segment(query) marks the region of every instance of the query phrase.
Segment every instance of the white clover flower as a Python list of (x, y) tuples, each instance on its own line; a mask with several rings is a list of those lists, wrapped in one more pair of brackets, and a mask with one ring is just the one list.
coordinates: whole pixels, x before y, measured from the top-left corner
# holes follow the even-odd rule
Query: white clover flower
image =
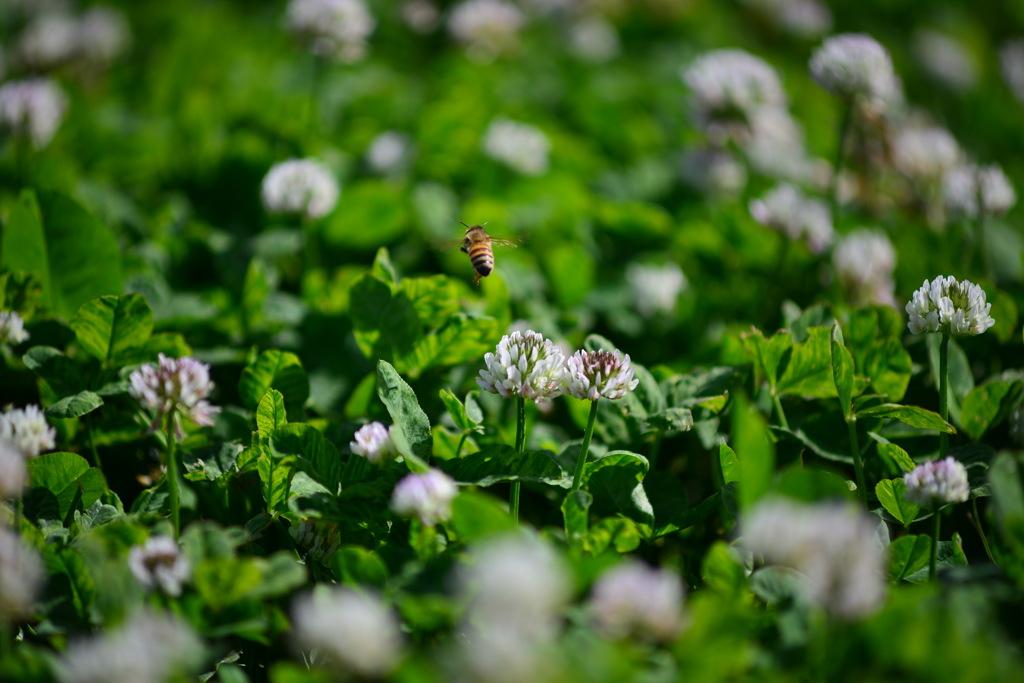
[(28, 80), (9, 81), (0, 86), (0, 131), (7, 131), (16, 137), (29, 139), (38, 150), (47, 146), (55, 135), (63, 119), (66, 108), (66, 98), (54, 82), (48, 79), (26, 79)]
[(183, 680), (198, 673), (204, 658), (202, 641), (187, 623), (177, 617), (143, 611), (135, 615), (116, 629), (72, 642), (55, 665), (58, 680), (62, 683), (163, 683), (169, 680)]
[(32, 611), (35, 600), (43, 585), (45, 577), (43, 560), (35, 549), (24, 544), (20, 536), (6, 527), (0, 526), (0, 622), (10, 623), (29, 615)]
[(804, 134), (800, 125), (787, 110), (779, 107), (762, 107), (754, 112), (749, 123), (749, 130), (746, 139), (741, 141), (743, 151), (752, 169), (761, 174), (780, 180), (826, 188), (832, 170), (826, 161), (809, 157), (804, 142)]
[(18, 63), (34, 70), (49, 70), (72, 61), (78, 56), (78, 44), (79, 22), (73, 15), (62, 12), (40, 13), (22, 31), (14, 47), (14, 51)]
[(558, 346), (532, 330), (521, 332), (517, 331), (503, 337), (497, 346), (495, 352), (485, 354), (485, 367), (476, 380), (481, 389), (506, 397), (519, 396), (538, 402), (543, 399), (556, 397), (561, 394), (565, 373), (565, 357)]
[(682, 180), (688, 185), (705, 194), (713, 195), (732, 196), (741, 192), (746, 185), (748, 178), (745, 166), (731, 154), (721, 150), (709, 148), (687, 150), (682, 156), (680, 170)]
[(1001, 47), (999, 55), (1000, 59), (1001, 74), (1006, 84), (1018, 101), (1024, 104), (1024, 39), (1018, 38), (1007, 42)]
[(905, 499), (925, 507), (938, 507), (948, 504), (968, 501), (970, 490), (967, 471), (964, 465), (951, 456), (947, 456), (945, 459), (927, 462), (916, 467), (910, 472), (906, 473), (903, 478), (906, 488)]
[(262, 201), (265, 208), (269, 213), (303, 215), (310, 219), (318, 219), (330, 213), (336, 206), (340, 193), (340, 188), (332, 173), (322, 164), (312, 159), (291, 159), (274, 165), (263, 179), (261, 191)]
[(589, 351), (580, 349), (568, 359), (565, 385), (568, 393), (576, 398), (596, 401), (602, 397), (613, 400), (621, 399), (638, 385), (639, 380), (635, 378), (629, 355), (621, 356), (618, 350), (611, 352), (603, 350)]
[(816, 38), (826, 33), (832, 28), (832, 16), (828, 6), (816, 0), (744, 0), (745, 4), (755, 9), (784, 32), (800, 38)]
[(548, 159), (550, 144), (546, 135), (536, 127), (526, 124), (500, 118), (491, 122), (485, 132), (482, 144), (484, 152), (491, 158), (525, 175), (541, 175), (548, 170), (549, 163)]
[(401, 5), (400, 13), (403, 20), (415, 33), (426, 34), (436, 30), (440, 20), (440, 8), (431, 0), (409, 0)]
[(111, 7), (95, 5), (87, 9), (78, 20), (76, 49), (78, 57), (88, 61), (103, 63), (111, 62), (127, 48), (131, 40), (130, 30), (124, 15)]
[(286, 25), (289, 31), (302, 42), (308, 45), (316, 55), (347, 63), (354, 63), (364, 58), (367, 50), (367, 41), (377, 24), (362, 0), (290, 0), (286, 10)]
[(28, 483), (28, 474), (24, 456), (18, 448), (7, 440), (0, 439), (0, 501), (18, 497), (22, 494)]
[(399, 171), (405, 166), (411, 151), (411, 142), (409, 136), (395, 131), (387, 131), (380, 134), (373, 139), (366, 153), (366, 161), (371, 170), (383, 174), (393, 174)]
[[(146, 363), (130, 374), (129, 394), (145, 408), (153, 412), (155, 416), (150, 428), (158, 429), (162, 419), (169, 414), (181, 414), (200, 426), (208, 427), (214, 424), (213, 418), (220, 412), (220, 408), (212, 405), (206, 400), (215, 387), (209, 377), (209, 366), (190, 357), (170, 358), (160, 353), (157, 364)], [(185, 437), (179, 421), (175, 420), (176, 435), (179, 440)]]
[(803, 573), (806, 578), (806, 597), (813, 604), (824, 608), (838, 618), (854, 619), (870, 615), (880, 607), (886, 595), (886, 583), (883, 573), (886, 563), (883, 549), (871, 520), (854, 508), (843, 504), (821, 503), (810, 505), (775, 499), (760, 502), (743, 517), (739, 542), (746, 550), (762, 556), (767, 563), (784, 565)]
[(169, 596), (176, 597), (180, 595), (182, 586), (191, 576), (191, 565), (178, 546), (177, 542), (166, 536), (155, 535), (148, 538), (143, 545), (131, 546), (128, 557), (128, 565), (136, 579), (147, 588), (156, 589)]
[(626, 278), (632, 290), (637, 309), (643, 317), (649, 318), (659, 313), (671, 314), (675, 308), (678, 295), (688, 287), (687, 279), (678, 265), (674, 263), (666, 263), (661, 265), (634, 263), (630, 263), (626, 271)]
[(920, 29), (914, 32), (911, 43), (912, 52), (921, 66), (937, 81), (961, 92), (972, 89), (977, 83), (977, 68), (972, 58), (961, 42), (945, 34), (929, 29)]
[(610, 61), (620, 54), (621, 48), (618, 34), (614, 25), (600, 16), (591, 15), (574, 22), (570, 28), (569, 39), (569, 47), (573, 54), (587, 62), (596, 63), (604, 63)]
[(333, 660), (333, 667), (339, 667), (365, 678), (383, 678), (396, 668), (402, 652), (402, 639), (399, 621), (394, 612), (373, 592), (359, 592), (346, 588), (330, 588), (315, 591), (294, 600), (292, 609), (294, 638), (298, 647), (313, 649)]
[(408, 474), (396, 485), (391, 498), (391, 509), (403, 517), (417, 517), (424, 526), (433, 526), (442, 521), (450, 521), (452, 514), (452, 502), (458, 493), (458, 487), (455, 481), (442, 471), (432, 468), (425, 472)]
[(0, 441), (4, 441), (18, 449), (25, 458), (34, 458), (44, 451), (52, 450), (55, 446), (56, 430), (46, 422), (45, 416), (39, 406), (33, 404), (22, 408), (7, 408), (0, 416)]
[(681, 629), (684, 588), (679, 576), (673, 572), (663, 569), (650, 567), (638, 560), (625, 560), (603, 574), (594, 585), (590, 601), (590, 610), (596, 626), (601, 633), (610, 638), (622, 638), (634, 636), (646, 641), (665, 642), (675, 637)]
[(896, 252), (891, 242), (883, 231), (862, 229), (853, 232), (839, 239), (834, 248), (832, 256), (834, 270), (851, 304), (855, 306), (879, 304), (896, 308), (894, 273), (896, 262)]
[(982, 166), (965, 164), (948, 169), (943, 178), (943, 194), (946, 206), (952, 214), (971, 219), (977, 218), (979, 210), (979, 200), (984, 216), (998, 216), (1006, 213), (1016, 203), (1016, 194), (1006, 175), (997, 164)]
[(379, 465), (395, 459), (399, 455), (391, 434), (394, 427), (386, 427), (381, 423), (376, 421), (366, 424), (355, 433), (354, 438), (349, 445), (352, 453), (366, 459), (374, 465)]
[(959, 163), (962, 157), (960, 146), (950, 132), (942, 127), (935, 126), (913, 127), (900, 129), (891, 140), (893, 161), (895, 168), (913, 180), (921, 182), (934, 182)]
[(467, 45), (467, 53), (470, 57), (479, 61), (489, 61), (500, 55), (514, 50), (518, 45), (518, 35), (526, 21), (526, 17), (516, 5), (505, 0), (464, 0), (451, 10), (448, 20), (448, 30), (457, 41)]
[(571, 679), (558, 674), (563, 673), (556, 641), (559, 631), (554, 620), (534, 622), (515, 616), (505, 618), (495, 616), (491, 618), (476, 617), (460, 624), (451, 680), (466, 680), (481, 683), (521, 683), (525, 681), (540, 683), (551, 683)]
[(865, 34), (840, 34), (826, 39), (813, 53), (809, 64), (812, 77), (825, 89), (845, 99), (858, 100), (876, 107), (882, 107), (900, 98), (900, 89), (889, 54), (875, 39)]
[(996, 323), (990, 315), (991, 304), (987, 303), (985, 291), (979, 286), (968, 281), (959, 282), (951, 276), (945, 278), (938, 276), (931, 282), (925, 281), (906, 305), (906, 311), (909, 317), (908, 326), (911, 333), (943, 332), (955, 336), (971, 336), (981, 334)]
[(308, 556), (319, 562), (325, 562), (339, 547), (341, 541), (337, 525), (333, 523), (311, 518), (292, 523), (287, 531), (296, 544), (307, 551)]
[(18, 313), (13, 311), (0, 311), (0, 345), (6, 345), (15, 346), (25, 341), (29, 338), (29, 334), (24, 330), (24, 321)]
[(749, 207), (750, 214), (757, 222), (780, 232), (792, 240), (802, 239), (813, 253), (822, 253), (830, 246), (833, 238), (831, 212), (827, 203), (822, 200), (806, 197), (794, 186), (787, 184), (780, 184), (761, 199), (751, 201)]

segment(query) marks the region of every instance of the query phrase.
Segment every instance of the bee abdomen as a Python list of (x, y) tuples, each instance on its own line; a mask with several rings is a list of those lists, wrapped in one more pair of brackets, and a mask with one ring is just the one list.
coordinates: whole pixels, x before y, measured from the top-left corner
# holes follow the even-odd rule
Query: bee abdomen
[(492, 272), (494, 265), (494, 259), (492, 250), (488, 245), (480, 244), (470, 246), (468, 253), (475, 272), (482, 276), (487, 276)]

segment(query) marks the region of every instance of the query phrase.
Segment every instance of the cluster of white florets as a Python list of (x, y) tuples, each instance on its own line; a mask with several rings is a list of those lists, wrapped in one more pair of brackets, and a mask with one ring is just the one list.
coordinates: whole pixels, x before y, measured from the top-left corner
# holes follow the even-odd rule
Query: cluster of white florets
[(301, 41), (309, 46), (315, 54), (322, 57), (348, 63), (359, 61), (366, 55), (368, 38), (375, 28), (376, 22), (362, 0), (291, 0), (286, 11), (286, 26)]
[(926, 280), (914, 294), (906, 306), (909, 330), (913, 333), (941, 332), (956, 336), (971, 336), (981, 334), (996, 323), (990, 314), (991, 304), (987, 303), (986, 294), (981, 287), (968, 281), (957, 281), (953, 276), (945, 277), (939, 276), (930, 282)]
[(894, 273), (896, 262), (896, 252), (891, 242), (884, 232), (879, 230), (862, 229), (850, 233), (836, 242), (832, 255), (833, 267), (837, 277), (851, 304), (857, 306), (876, 304), (896, 307)]
[(987, 216), (998, 216), (1006, 213), (1016, 203), (1016, 194), (1009, 180), (1001, 168), (996, 164), (981, 166), (970, 164), (964, 164), (950, 168), (945, 174), (943, 180), (943, 194), (947, 210), (954, 216), (971, 219), (976, 218), (980, 212)]
[(424, 526), (433, 526), (440, 522), (450, 520), (452, 515), (452, 502), (458, 493), (458, 487), (455, 481), (442, 471), (432, 468), (425, 472), (413, 473), (406, 476), (396, 485), (391, 498), (391, 509), (403, 517), (416, 517)]
[(937, 507), (948, 504), (968, 501), (970, 490), (967, 471), (964, 465), (950, 455), (943, 459), (924, 463), (905, 475), (903, 479), (906, 486), (906, 499), (919, 505), (929, 507)]
[(813, 253), (823, 253), (832, 243), (833, 231), (831, 211), (827, 203), (822, 200), (805, 196), (798, 188), (789, 184), (781, 184), (760, 199), (751, 201), (749, 208), (751, 215), (761, 224), (779, 231), (791, 240), (803, 240)]
[(42, 148), (48, 145), (55, 135), (64, 117), (66, 106), (66, 98), (58, 87), (52, 80), (41, 78), (11, 81), (0, 85), (0, 130), (6, 131), (15, 137), (29, 140), (37, 148)]
[(467, 52), (470, 57), (479, 61), (488, 61), (507, 52), (515, 50), (518, 44), (518, 35), (525, 23), (526, 17), (516, 4), (503, 0), (465, 0), (453, 8), (448, 18), (448, 29), (454, 38), (467, 46)]
[(312, 159), (291, 159), (274, 165), (263, 179), (261, 191), (262, 202), (268, 212), (278, 214), (301, 215), (311, 219), (318, 219), (330, 213), (336, 206), (340, 193), (339, 185), (331, 171), (319, 162)]
[(631, 263), (626, 269), (626, 278), (632, 290), (636, 307), (641, 315), (648, 318), (661, 313), (670, 314), (674, 311), (679, 294), (687, 288), (688, 282), (683, 272), (677, 264), (669, 262), (660, 265), (652, 264)]
[(31, 404), (21, 408), (8, 407), (0, 416), (0, 443), (6, 443), (19, 451), (24, 458), (33, 458), (45, 451), (52, 450), (55, 446), (56, 431), (47, 421), (44, 414), (37, 404)]
[(550, 146), (547, 136), (541, 130), (531, 125), (500, 118), (491, 122), (485, 132), (482, 144), (485, 155), (525, 175), (540, 175), (548, 171)]
[(349, 444), (351, 452), (366, 459), (373, 464), (379, 465), (395, 459), (399, 455), (391, 432), (395, 427), (386, 427), (381, 423), (376, 421), (366, 424), (355, 433), (353, 441)]
[[(167, 357), (160, 353), (157, 364), (147, 363), (131, 373), (129, 393), (155, 415), (151, 428), (158, 428), (162, 419), (171, 414), (182, 415), (200, 426), (212, 426), (220, 408), (212, 405), (206, 400), (213, 391), (214, 385), (209, 376), (209, 366), (190, 357), (176, 358)], [(176, 437), (183, 438), (180, 424), (175, 421)]]
[(809, 64), (812, 77), (825, 89), (846, 99), (882, 109), (900, 98), (900, 90), (889, 53), (873, 38), (865, 34), (840, 34), (829, 38), (813, 53)]
[(0, 311), (0, 345), (5, 345), (14, 346), (20, 344), (28, 339), (29, 335), (24, 328), (24, 321), (18, 313), (13, 311)]
[(15, 62), (34, 71), (47, 70), (73, 63), (104, 65), (112, 61), (126, 49), (131, 41), (129, 26), (123, 14), (113, 8), (97, 5), (89, 8), (77, 16), (63, 11), (41, 12), (27, 25), (19, 36), (14, 46)]
[(141, 545), (134, 546), (130, 549), (128, 559), (129, 568), (138, 581), (147, 588), (156, 589), (167, 595), (176, 597), (181, 594), (182, 586), (191, 577), (191, 565), (174, 539), (166, 536), (154, 535), (149, 538)]
[(626, 560), (602, 574), (594, 586), (589, 603), (592, 617), (598, 630), (607, 637), (613, 638), (636, 637), (646, 641), (659, 642), (669, 641), (676, 636), (682, 627), (684, 587), (678, 574), (666, 569), (651, 567), (637, 560)]

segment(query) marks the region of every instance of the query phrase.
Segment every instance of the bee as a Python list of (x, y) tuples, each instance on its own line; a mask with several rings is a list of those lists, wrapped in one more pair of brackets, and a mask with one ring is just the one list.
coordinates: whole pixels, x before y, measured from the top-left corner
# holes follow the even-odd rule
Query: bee
[(474, 284), (479, 285), (481, 279), (491, 274), (494, 268), (494, 261), (493, 246), (505, 246), (514, 247), (518, 246), (517, 242), (505, 239), (492, 238), (483, 228), (488, 224), (470, 226), (462, 222), (462, 225), (467, 228), (464, 239), (453, 242), (451, 246), (461, 244), (460, 250), (468, 255), (475, 273)]

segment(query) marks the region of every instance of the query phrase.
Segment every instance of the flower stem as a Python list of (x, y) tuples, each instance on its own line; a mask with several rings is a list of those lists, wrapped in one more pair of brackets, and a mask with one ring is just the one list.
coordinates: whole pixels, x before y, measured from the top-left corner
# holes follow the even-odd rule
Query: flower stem
[[(948, 422), (948, 349), (950, 337), (948, 333), (942, 333), (939, 351), (939, 395), (940, 416), (943, 420)], [(948, 455), (949, 437), (945, 431), (941, 431), (939, 437), (939, 458), (942, 459)]]
[(581, 487), (583, 473), (590, 445), (598, 409), (599, 399), (591, 402), (587, 425), (586, 426), (583, 440), (577, 462), (572, 487), (572, 492), (577, 490)]
[(978, 511), (977, 498), (971, 499), (973, 516), (971, 515), (974, 525), (979, 535), (986, 553), (989, 559), (993, 564), (997, 564), (993, 554), (986, 534), (983, 528), (981, 519)]
[(941, 524), (940, 512), (937, 506), (933, 509), (933, 527), (932, 540), (929, 563), (929, 580), (934, 582), (937, 572), (937, 559), (938, 547)]
[(836, 158), (831, 181), (830, 196), (833, 224), (838, 223), (839, 213), (839, 181), (842, 169), (845, 162), (845, 148), (853, 113), (853, 102), (845, 102), (845, 106), (840, 123)]
[(461, 451), (465, 442), (467, 438), (467, 434), (463, 433), (458, 443), (455, 453), (454, 458), (457, 459), (461, 457)]
[(88, 445), (92, 456), (93, 462), (96, 468), (102, 471), (102, 466), (99, 454), (95, 444), (94, 431), (94, 420), (92, 414), (86, 416), (86, 425)]
[[(516, 434), (516, 444), (515, 448), (517, 455), (523, 455), (525, 444), (525, 398), (517, 395), (516, 400), (517, 411)], [(519, 506), (521, 482), (515, 481), (511, 483), (510, 498), (510, 513), (514, 521), (518, 523), (519, 517)]]
[(857, 430), (856, 415), (852, 415), (847, 418), (847, 424), (852, 456), (854, 462), (856, 482), (863, 504), (868, 508), (868, 492), (865, 479), (863, 461), (859, 446), (859, 440)]
[(784, 429), (789, 429), (789, 425), (780, 399), (777, 393), (773, 392), (771, 393), (772, 401), (780, 424)]
[(168, 487), (171, 518), (174, 532), (174, 539), (178, 540), (180, 536), (180, 506), (178, 482), (178, 472), (175, 433), (174, 426), (175, 414), (173, 410), (167, 414), (165, 424), (167, 481)]

